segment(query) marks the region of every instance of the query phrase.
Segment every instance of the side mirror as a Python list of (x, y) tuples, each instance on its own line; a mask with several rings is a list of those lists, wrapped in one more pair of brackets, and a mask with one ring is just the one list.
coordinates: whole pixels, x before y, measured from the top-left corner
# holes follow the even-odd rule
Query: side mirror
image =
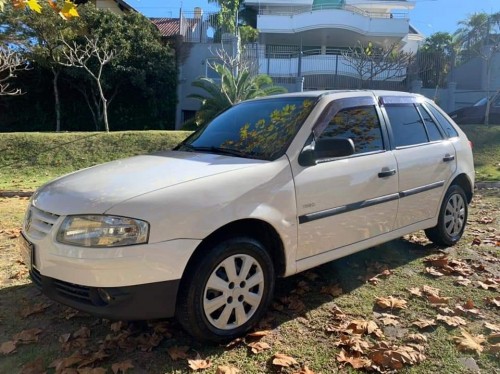
[(355, 148), (353, 141), (349, 138), (327, 138), (323, 139), (320, 139), (304, 148), (299, 156), (298, 161), (301, 166), (311, 166), (316, 164), (318, 160), (340, 157), (345, 157), (354, 154)]

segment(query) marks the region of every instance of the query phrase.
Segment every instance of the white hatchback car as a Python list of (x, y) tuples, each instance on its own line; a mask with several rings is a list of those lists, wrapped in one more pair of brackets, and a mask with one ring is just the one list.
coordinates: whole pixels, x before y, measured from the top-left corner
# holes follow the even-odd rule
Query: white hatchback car
[(175, 316), (186, 330), (200, 340), (224, 341), (245, 333), (261, 318), (272, 298), (276, 277), (285, 277), (421, 229), (438, 245), (453, 245), (461, 238), (466, 223), (468, 204), (473, 197), (474, 173), (471, 146), (465, 135), (441, 109), (421, 95), (384, 91), (329, 91), (280, 95), (244, 102), (234, 106), (194, 133), (173, 150), (115, 161), (73, 173), (46, 184), (33, 195), (24, 221), (22, 246), (33, 282), (50, 298), (83, 311), (113, 319), (150, 319)]

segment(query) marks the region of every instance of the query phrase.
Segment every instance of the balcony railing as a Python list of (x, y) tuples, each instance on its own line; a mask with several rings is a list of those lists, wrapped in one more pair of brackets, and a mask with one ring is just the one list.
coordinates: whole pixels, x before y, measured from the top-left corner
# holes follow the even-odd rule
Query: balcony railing
[(329, 10), (339, 10), (339, 9), (347, 11), (371, 18), (390, 18), (409, 19), (409, 13), (404, 11), (399, 11), (390, 13), (372, 12), (350, 5), (345, 4), (340, 6), (330, 5), (316, 5), (307, 7), (293, 8), (281, 7), (279, 10), (275, 9), (267, 9), (263, 8), (259, 10), (259, 15), (286, 16), (293, 16), (313, 12)]

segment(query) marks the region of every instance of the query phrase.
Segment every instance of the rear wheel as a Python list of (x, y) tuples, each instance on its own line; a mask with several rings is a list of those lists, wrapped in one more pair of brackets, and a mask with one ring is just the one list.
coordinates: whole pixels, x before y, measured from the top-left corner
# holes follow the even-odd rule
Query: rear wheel
[(467, 219), (468, 209), (467, 198), (463, 189), (457, 185), (452, 185), (448, 190), (443, 200), (440, 210), (437, 224), (435, 227), (425, 230), (426, 236), (433, 242), (438, 245), (445, 246), (451, 246), (459, 241), (464, 231)]
[(240, 237), (221, 242), (211, 249), (203, 258), (199, 257), (195, 263), (189, 268), (179, 291), (179, 296), (177, 308), (177, 318), (186, 331), (198, 339), (219, 342), (230, 340), (247, 332), (264, 314), (271, 300), (274, 289), (275, 276), (272, 259), (261, 243), (250, 238)]

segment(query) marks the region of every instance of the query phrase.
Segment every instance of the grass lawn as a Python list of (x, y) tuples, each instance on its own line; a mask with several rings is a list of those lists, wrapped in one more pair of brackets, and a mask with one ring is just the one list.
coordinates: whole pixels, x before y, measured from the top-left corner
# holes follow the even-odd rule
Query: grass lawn
[[(358, 372), (352, 365), (370, 365), (370, 370), (390, 372), (395, 368), (407, 373), (469, 373), (471, 368), (478, 368), (485, 373), (500, 373), (499, 347), (500, 309), (500, 196), (497, 190), (484, 190), (474, 198), (465, 235), (459, 244), (450, 248), (440, 249), (428, 242), (420, 232), (330, 263), (293, 277), (278, 280), (275, 298), (271, 309), (258, 327), (263, 337), (248, 336), (227, 346), (201, 344), (184, 333), (174, 320), (127, 322), (114, 322), (80, 313), (51, 301), (39, 293), (29, 280), (17, 244), (22, 217), (27, 204), (27, 198), (0, 198), (0, 372), (5, 373), (105, 373), (118, 372), (141, 373), (190, 373), (189, 364), (207, 368), (199, 371), (206, 373), (232, 373), (236, 371), (224, 371), (219, 367), (236, 368), (242, 373), (321, 373)], [(276, 354), (283, 354), (295, 360), (286, 368), (273, 364)], [(392, 306), (386, 308), (378, 297)]]

